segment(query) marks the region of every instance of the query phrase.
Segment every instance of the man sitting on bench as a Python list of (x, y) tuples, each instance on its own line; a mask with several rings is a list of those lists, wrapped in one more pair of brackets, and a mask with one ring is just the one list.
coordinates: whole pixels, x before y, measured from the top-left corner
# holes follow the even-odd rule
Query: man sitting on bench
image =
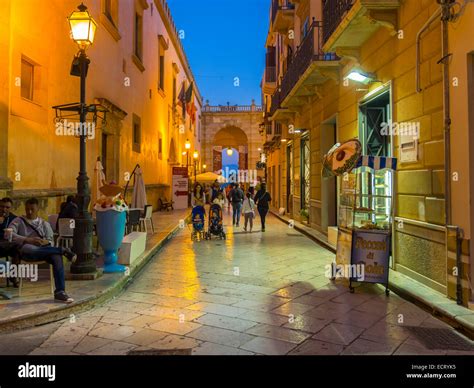
[(39, 203), (36, 198), (31, 198), (25, 202), (25, 210), (26, 216), (22, 217), (18, 217), (9, 225), (13, 230), (12, 238), (14, 243), (18, 243), (21, 259), (24, 261), (44, 261), (53, 266), (53, 272), (55, 284), (55, 300), (66, 303), (72, 303), (74, 300), (65, 293), (65, 281), (64, 268), (62, 256), (66, 256), (70, 261), (75, 262), (76, 256), (69, 248), (53, 247), (53, 232), (51, 227), (48, 222), (38, 217)]

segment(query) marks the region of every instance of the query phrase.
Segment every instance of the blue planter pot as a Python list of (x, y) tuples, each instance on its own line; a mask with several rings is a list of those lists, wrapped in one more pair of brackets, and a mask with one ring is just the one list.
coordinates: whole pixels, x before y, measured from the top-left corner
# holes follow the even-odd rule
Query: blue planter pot
[(126, 217), (126, 212), (118, 212), (114, 210), (109, 210), (104, 212), (96, 211), (97, 229), (97, 233), (99, 242), (104, 251), (104, 273), (126, 272), (126, 267), (117, 263), (118, 257), (117, 252), (121, 245), (125, 233)]

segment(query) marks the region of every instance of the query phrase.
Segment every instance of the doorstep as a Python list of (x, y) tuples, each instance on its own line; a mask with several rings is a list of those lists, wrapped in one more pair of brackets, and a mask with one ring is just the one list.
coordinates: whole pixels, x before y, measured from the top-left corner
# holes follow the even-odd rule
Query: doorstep
[(39, 281), (33, 285), (26, 281), (23, 287), (23, 296), (18, 298), (18, 288), (2, 288), (2, 292), (12, 297), (8, 300), (0, 300), (0, 332), (4, 332), (22, 329), (61, 320), (102, 304), (113, 298), (132, 282), (139, 273), (180, 229), (180, 219), (188, 220), (191, 211), (187, 210), (174, 210), (170, 212), (157, 212), (152, 215), (156, 233), (148, 235), (145, 252), (133, 262), (126, 274), (104, 274), (95, 280), (66, 280), (66, 290), (75, 299), (74, 303), (68, 305), (54, 302), (50, 290), (48, 270), (42, 273), (43, 280)]
[[(474, 340), (474, 310), (458, 305), (455, 301), (450, 299), (443, 294), (426, 286), (411, 278), (397, 271), (390, 270), (390, 277), (389, 288), (394, 292), (405, 299), (423, 308), (452, 326), (470, 338)], [(294, 228), (319, 244), (327, 248), (331, 252), (336, 253), (336, 246), (328, 242), (327, 236), (320, 232), (298, 221), (294, 221)], [(270, 212), (276, 217), (289, 225), (291, 218), (287, 216), (282, 216), (278, 212), (271, 210)]]

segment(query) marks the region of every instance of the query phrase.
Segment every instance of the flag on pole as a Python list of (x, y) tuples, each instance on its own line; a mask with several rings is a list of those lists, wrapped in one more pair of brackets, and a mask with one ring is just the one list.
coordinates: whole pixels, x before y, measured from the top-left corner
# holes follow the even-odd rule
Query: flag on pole
[(178, 105), (180, 105), (182, 107), (183, 111), (183, 117), (185, 117), (186, 111), (186, 99), (185, 86), (183, 81), (182, 86), (182, 87), (178, 97)]
[(186, 101), (185, 99), (186, 104), (190, 104), (193, 99), (193, 83), (192, 81), (189, 87), (186, 92)]
[(196, 106), (193, 101), (188, 109), (188, 115), (189, 113), (191, 120), (191, 124), (192, 122), (193, 126), (196, 120), (196, 114), (197, 110)]

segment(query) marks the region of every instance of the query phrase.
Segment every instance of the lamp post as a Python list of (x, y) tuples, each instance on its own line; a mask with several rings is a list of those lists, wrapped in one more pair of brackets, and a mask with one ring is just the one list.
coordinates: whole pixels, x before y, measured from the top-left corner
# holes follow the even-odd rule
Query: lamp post
[[(74, 250), (77, 255), (77, 260), (71, 266), (71, 274), (91, 274), (96, 273), (96, 267), (95, 260), (92, 254), (92, 243), (93, 223), (91, 215), (88, 209), (90, 202), (91, 196), (89, 184), (89, 180), (86, 169), (86, 137), (87, 133), (83, 130), (80, 135), (80, 168), (79, 175), (77, 179), (77, 195), (78, 215), (75, 220), (75, 225), (73, 237), (73, 246)], [(87, 10), (86, 5), (82, 4), (68, 18), (70, 26), (72, 39), (76, 42), (79, 48), (79, 52), (74, 59), (71, 71), (71, 75), (80, 76), (80, 124), (81, 128), (85, 128), (88, 109), (86, 105), (86, 80), (88, 68), (90, 61), (86, 54), (86, 49), (93, 43), (97, 25)]]
[(191, 204), (191, 193), (189, 171), (189, 154), (191, 146), (189, 139), (186, 139), (185, 145), (186, 153), (186, 159), (187, 163), (186, 164), (187, 168), (188, 180), (188, 192), (189, 190), (188, 199), (188, 206), (192, 205)]
[(198, 151), (196, 151), (193, 153), (194, 163), (194, 180), (196, 183), (197, 171), (197, 161), (199, 157), (199, 155)]
[(187, 162), (188, 174), (189, 172), (189, 153), (191, 146), (191, 144), (188, 139), (187, 139), (185, 143), (185, 147), (187, 156)]

